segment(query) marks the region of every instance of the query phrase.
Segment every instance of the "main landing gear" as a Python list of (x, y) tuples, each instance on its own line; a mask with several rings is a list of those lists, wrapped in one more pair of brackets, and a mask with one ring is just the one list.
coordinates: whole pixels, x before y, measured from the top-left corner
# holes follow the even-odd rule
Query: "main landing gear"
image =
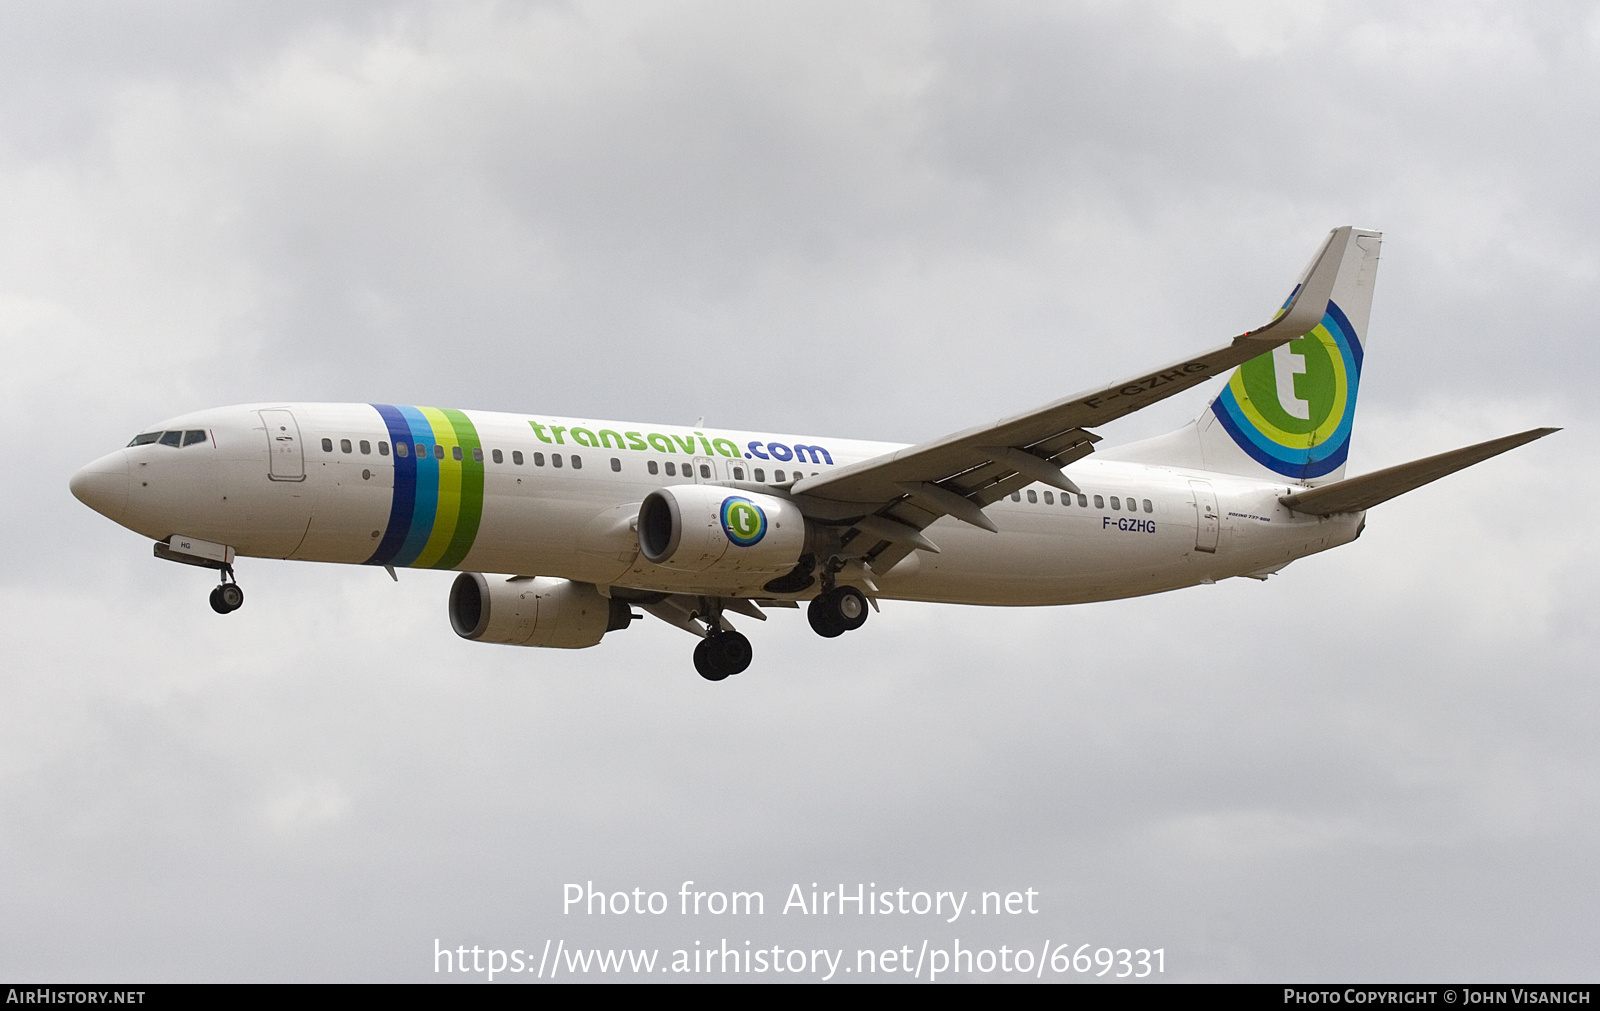
[(712, 681), (720, 681), (748, 669), (753, 657), (753, 649), (747, 637), (736, 631), (723, 630), (714, 625), (709, 633), (694, 650), (694, 662), (697, 670), (703, 678)]
[(868, 603), (864, 594), (853, 586), (838, 586), (824, 592), (813, 599), (808, 607), (808, 619), (814, 631), (824, 637), (833, 638), (862, 627), (868, 616)]
[(221, 565), (223, 582), (212, 590), (209, 599), (212, 609), (220, 614), (228, 614), (240, 608), (245, 600), (242, 589), (235, 580), (231, 565)]

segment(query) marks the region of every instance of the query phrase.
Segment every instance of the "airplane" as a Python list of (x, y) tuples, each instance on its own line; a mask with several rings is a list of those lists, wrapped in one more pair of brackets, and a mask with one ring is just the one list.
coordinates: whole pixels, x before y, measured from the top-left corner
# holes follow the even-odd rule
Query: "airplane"
[[(477, 642), (560, 648), (589, 648), (647, 613), (700, 637), (693, 660), (701, 676), (717, 682), (749, 668), (753, 648), (728, 615), (755, 618), (804, 603), (812, 630), (829, 639), (861, 627), (883, 599), (982, 605), (1056, 605), (1131, 597), (1242, 576), (1264, 579), (1296, 559), (1356, 540), (1370, 507), (1559, 429), (1539, 428), (1345, 479), (1382, 233), (1345, 225), (1330, 232), (1271, 321), (1201, 354), (1007, 418), (912, 446), (761, 432), (376, 404), (265, 403), (210, 409), (160, 422), (73, 475), (70, 490), (85, 505), (153, 541), (155, 557), (220, 571), (210, 606), (225, 615), (244, 603), (233, 563), (244, 556), (383, 566), (460, 570), (449, 593), (448, 618), (458, 636)], [(1195, 421), (1169, 434), (1105, 450), (1093, 429), (1229, 372), (1228, 381)]]

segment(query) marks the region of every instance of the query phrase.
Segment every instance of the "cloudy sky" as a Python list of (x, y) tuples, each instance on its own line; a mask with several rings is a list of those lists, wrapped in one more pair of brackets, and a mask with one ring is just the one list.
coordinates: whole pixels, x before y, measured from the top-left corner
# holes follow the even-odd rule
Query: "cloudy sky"
[[(118, 3), (107, 0), (0, 11), (0, 390), (14, 435), (0, 444), (10, 545), (0, 581), (0, 976), (22, 980), (435, 980), (434, 946), (760, 947), (1055, 946), (1163, 949), (1167, 980), (1592, 980), (1600, 967), (1600, 744), (1595, 736), (1600, 548), (1586, 509), (1597, 501), (1594, 313), (1600, 301), (1600, 17), (1591, 4), (1320, 4)], [(756, 629), (754, 669), (718, 686), (694, 676), (688, 635), (653, 620), (577, 653), (480, 646), (452, 635), (444, 611), (450, 575), (247, 560), (248, 606), (224, 619), (207, 608), (208, 574), (152, 559), (148, 542), (78, 505), (69, 474), (158, 420), (197, 408), (262, 400), (382, 401), (919, 441), (1170, 360), (1264, 321), (1328, 228), (1348, 222), (1386, 232), (1351, 467), (1356, 473), (1541, 424), (1566, 431), (1373, 511), (1362, 540), (1275, 576), (1099, 605), (1008, 612), (889, 602), (857, 635), (822, 641), (791, 611)], [(1038, 913), (946, 923), (924, 916), (807, 918), (777, 911), (793, 883), (961, 891), (1036, 889)], [(766, 894), (766, 917), (563, 915), (564, 884), (675, 894), (684, 883)], [(1175, 428), (1206, 402), (1195, 392), (1103, 430), (1111, 444)]]

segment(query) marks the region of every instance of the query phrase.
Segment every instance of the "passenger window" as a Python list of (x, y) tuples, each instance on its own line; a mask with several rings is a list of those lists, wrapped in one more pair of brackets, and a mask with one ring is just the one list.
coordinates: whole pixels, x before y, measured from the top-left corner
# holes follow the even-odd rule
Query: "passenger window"
[(582, 461), (580, 456), (575, 454), (570, 457), (570, 464), (573, 469), (581, 469), (582, 465)]
[(551, 454), (552, 467), (559, 468), (563, 466), (563, 459), (561, 454)]
[(1121, 506), (1119, 498), (1116, 496), (1110, 496), (1110, 503), (1112, 510), (1120, 510)]
[(761, 483), (765, 483), (766, 479), (765, 475), (764, 468), (756, 468), (754, 471), (754, 477), (756, 482)]
[(463, 452), (461, 446), (458, 445), (451, 447), (452, 458), (458, 462), (463, 460)]
[(340, 449), (341, 453), (348, 454), (353, 451), (351, 440), (347, 439), (341, 439), (340, 444)]
[(380, 441), (378, 444), (379, 456), (389, 456), (389, 444), (385, 441)]
[(533, 455), (534, 466), (541, 467), (545, 466), (545, 458), (543, 452), (535, 452)]
[(1037, 494), (1035, 490), (1029, 489), (1027, 492), (1027, 498), (1030, 503), (1037, 504), (1038, 500)]
[[(333, 450), (333, 444), (331, 438), (321, 438), (321, 445), (324, 452), (331, 453)], [(178, 433), (167, 433), (171, 435), (175, 435)], [(171, 444), (176, 445), (175, 441)], [(163, 442), (166, 441), (164, 437)]]
[(744, 480), (744, 469), (736, 465), (733, 469), (734, 479), (737, 480)]
[(657, 462), (653, 460), (647, 462), (647, 472), (651, 475), (658, 475), (659, 469)]
[(1105, 504), (1102, 496), (1097, 494), (1098, 495), (1093, 496), (1094, 506), (1097, 509), (1103, 509)]
[(1151, 500), (1145, 499), (1143, 502), (1143, 509), (1145, 513), (1153, 513), (1153, 508)]
[(364, 455), (370, 455), (371, 451), (371, 443), (367, 440), (361, 440), (359, 443), (359, 450)]
[(436, 443), (434, 446), (434, 456), (436, 460), (442, 460), (444, 457), (444, 448), (442, 444)]
[(1083, 494), (1079, 494), (1077, 497), (1079, 507), (1086, 508), (1088, 504), (1087, 496)]
[(676, 476), (676, 468), (675, 463), (671, 461), (668, 461), (664, 464), (666, 476)]
[(512, 458), (514, 465), (520, 466), (524, 464), (524, 457), (521, 451), (513, 451)]
[(611, 458), (610, 463), (612, 472), (620, 472), (622, 468), (621, 467), (620, 458)]
[(189, 430), (185, 432), (182, 445), (185, 447), (195, 444), (207, 441), (207, 434), (205, 430)]
[(774, 477), (776, 482), (781, 483), (785, 481), (785, 471), (780, 469), (775, 471)]
[(483, 450), (479, 447), (474, 447), (472, 450), (472, 457), (475, 462), (482, 463), (484, 460)]
[(1049, 491), (1045, 491), (1043, 494), (1045, 504), (1054, 505), (1054, 498), (1053, 493)]
[(395, 450), (398, 457), (405, 458), (409, 456), (409, 444), (403, 443), (395, 443)]
[(702, 479), (709, 479), (711, 476), (711, 471), (709, 465), (703, 464), (699, 467)]
[(492, 461), (496, 464), (502, 464), (504, 461), (502, 450), (498, 449), (494, 449), (492, 452)]
[(426, 445), (421, 443), (418, 443), (414, 445), (415, 452), (418, 459), (422, 459), (426, 457), (428, 452)]
[(1010, 497), (1015, 502), (1020, 502), (1021, 500), (1020, 492), (1013, 492)]

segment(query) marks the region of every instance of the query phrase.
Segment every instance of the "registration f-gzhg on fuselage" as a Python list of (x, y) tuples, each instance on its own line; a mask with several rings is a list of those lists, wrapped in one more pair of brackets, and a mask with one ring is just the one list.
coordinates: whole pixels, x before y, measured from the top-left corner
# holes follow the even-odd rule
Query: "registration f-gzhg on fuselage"
[[(762, 433), (374, 404), (259, 404), (198, 411), (155, 426), (73, 476), (72, 493), (110, 519), (154, 540), (157, 557), (221, 570), (211, 606), (224, 614), (243, 603), (233, 561), (245, 556), (458, 570), (447, 608), (456, 633), (479, 642), (570, 648), (593, 646), (637, 617), (634, 606), (701, 637), (693, 657), (701, 675), (716, 681), (746, 669), (753, 654), (729, 614), (764, 620), (768, 611), (807, 602), (810, 624), (821, 636), (836, 637), (863, 624), (879, 598), (987, 605), (1053, 605), (1142, 595), (1235, 576), (1266, 577), (1294, 559), (1355, 540), (1371, 506), (1555, 430), (1540, 428), (1354, 478), (1343, 477), (1363, 365), (1381, 234), (1344, 226), (1330, 233), (1273, 321), (1198, 356), (1009, 418), (914, 446)], [(1104, 451), (1091, 429), (1230, 371), (1231, 379), (1195, 422), (1168, 435)]]

